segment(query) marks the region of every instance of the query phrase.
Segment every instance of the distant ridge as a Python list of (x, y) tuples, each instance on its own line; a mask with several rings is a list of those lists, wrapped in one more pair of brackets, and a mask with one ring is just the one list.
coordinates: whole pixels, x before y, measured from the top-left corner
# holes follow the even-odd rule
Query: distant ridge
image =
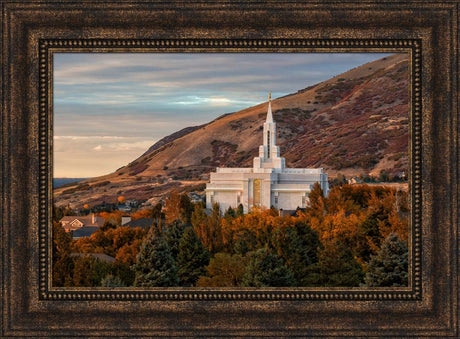
[(76, 183), (80, 181), (88, 179), (89, 178), (53, 178), (53, 187), (56, 188), (60, 187), (67, 184)]

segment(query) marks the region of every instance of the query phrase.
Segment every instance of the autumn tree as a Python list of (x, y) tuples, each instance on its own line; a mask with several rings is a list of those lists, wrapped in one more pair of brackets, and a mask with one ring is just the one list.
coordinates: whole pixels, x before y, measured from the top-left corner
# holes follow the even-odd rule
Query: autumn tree
[(375, 287), (408, 286), (408, 249), (405, 243), (399, 238), (397, 234), (393, 233), (388, 236), (383, 243), (381, 248), (377, 254), (371, 258), (367, 270), (364, 281), (366, 286)]
[(177, 274), (177, 268), (166, 241), (163, 236), (156, 227), (152, 227), (142, 244), (139, 252), (136, 258), (136, 262), (133, 268), (136, 271), (134, 285), (142, 287), (152, 287), (156, 286), (160, 287), (177, 286), (179, 280)]
[(180, 194), (176, 191), (174, 191), (166, 198), (164, 207), (166, 222), (170, 223), (177, 219), (178, 219), (185, 223), (190, 223), (191, 216), (193, 211), (193, 205), (190, 200), (187, 194)]
[(242, 286), (251, 287), (264, 287), (271, 286), (276, 287), (291, 286), (295, 286), (295, 279), (292, 273), (279, 257), (266, 248), (262, 248), (249, 254), (249, 261), (245, 273), (242, 279)]
[(160, 219), (164, 218), (164, 216), (162, 212), (162, 207), (161, 203), (157, 203), (157, 204), (150, 208), (146, 208), (141, 210), (139, 210), (131, 214), (131, 220), (137, 220), (143, 218), (152, 218), (156, 219), (157, 223)]
[(312, 190), (309, 194), (309, 205), (307, 209), (307, 211), (310, 215), (315, 217), (320, 218), (325, 214), (326, 210), (326, 205), (324, 195), (323, 196), (324, 193), (319, 183), (317, 181), (313, 186)]
[(209, 237), (207, 225), (207, 216), (204, 211), (204, 207), (199, 204), (194, 205), (194, 210), (191, 216), (191, 222), (196, 234), (197, 234), (198, 238), (202, 241), (205, 247), (209, 247), (208, 246), (210, 240)]
[(223, 247), (222, 230), (222, 219), (219, 204), (215, 203), (213, 206), (212, 212), (210, 216), (207, 216), (204, 212), (203, 207), (199, 205), (195, 205), (194, 212), (192, 213), (191, 220), (192, 225), (198, 237), (203, 244), (206, 249), (212, 254), (214, 254), (221, 251)]
[(211, 259), (209, 264), (206, 268), (207, 276), (202, 275), (197, 282), (197, 286), (205, 287), (207, 286), (214, 287), (237, 286), (241, 286), (243, 277), (246, 271), (246, 258), (238, 254), (232, 255), (227, 253), (219, 252)]
[(207, 225), (209, 229), (208, 231), (210, 235), (210, 240), (208, 251), (213, 254), (221, 251), (223, 246), (222, 233), (222, 225), (221, 221), (222, 219), (221, 214), (220, 207), (218, 203), (214, 203), (212, 207), (212, 211), (211, 216), (209, 216)]
[(182, 286), (191, 286), (195, 285), (199, 277), (206, 273), (205, 267), (208, 265), (210, 257), (208, 251), (203, 246), (197, 237), (192, 227), (187, 227), (184, 232), (179, 244), (179, 252), (177, 258), (178, 275)]

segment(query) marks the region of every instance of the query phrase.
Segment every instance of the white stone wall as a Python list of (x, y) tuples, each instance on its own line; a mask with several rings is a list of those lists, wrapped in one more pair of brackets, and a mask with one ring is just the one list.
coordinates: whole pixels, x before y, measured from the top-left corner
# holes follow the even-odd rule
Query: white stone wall
[(302, 204), (302, 197), (306, 195), (299, 192), (279, 192), (278, 195), (278, 203), (276, 207), (279, 209), (288, 210), (294, 210), (298, 207), (303, 207)]

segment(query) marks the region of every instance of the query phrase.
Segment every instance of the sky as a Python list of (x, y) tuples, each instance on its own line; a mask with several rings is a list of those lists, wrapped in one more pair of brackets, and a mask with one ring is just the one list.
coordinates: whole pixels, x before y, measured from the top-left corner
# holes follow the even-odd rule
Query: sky
[(328, 79), (356, 67), (389, 55), (380, 53), (253, 53), (247, 54), (233, 53), (54, 53), (53, 87), (54, 177), (83, 178), (108, 174), (136, 159), (159, 139), (183, 128), (208, 122), (223, 114), (237, 111), (267, 101), (268, 91), (272, 91), (272, 98), (283, 96)]

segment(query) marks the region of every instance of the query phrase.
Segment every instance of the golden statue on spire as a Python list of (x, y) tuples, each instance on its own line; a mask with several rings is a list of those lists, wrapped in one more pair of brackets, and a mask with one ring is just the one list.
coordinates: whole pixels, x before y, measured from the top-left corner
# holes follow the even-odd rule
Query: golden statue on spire
[(269, 90), (269, 102), (271, 99), (271, 92)]

